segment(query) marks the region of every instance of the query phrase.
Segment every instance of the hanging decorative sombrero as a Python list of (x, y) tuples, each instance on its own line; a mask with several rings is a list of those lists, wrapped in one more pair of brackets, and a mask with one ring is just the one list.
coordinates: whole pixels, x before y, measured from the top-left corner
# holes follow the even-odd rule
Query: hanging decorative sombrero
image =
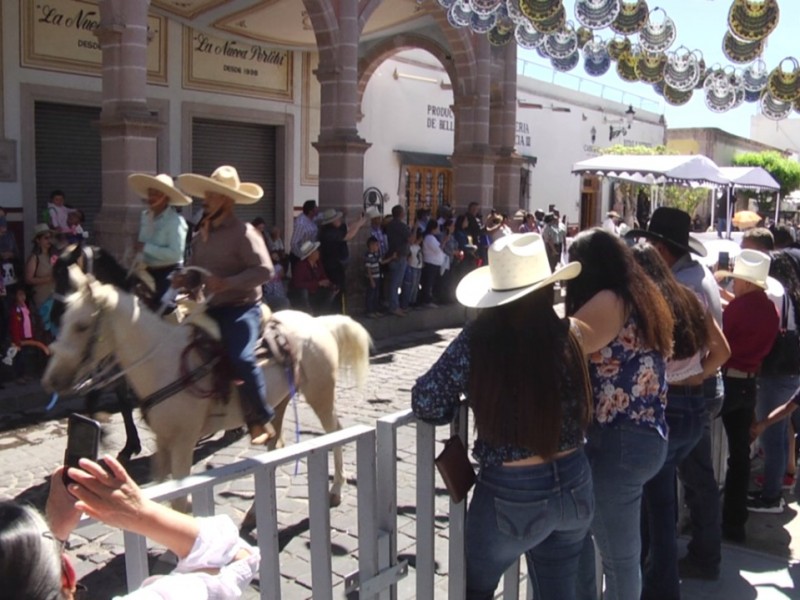
[(625, 52), (630, 52), (632, 48), (632, 44), (630, 38), (619, 36), (615, 36), (608, 42), (608, 51), (612, 60), (618, 60), (621, 55)]
[(503, 0), (470, 0), (470, 4), (473, 12), (483, 17), (486, 17), (496, 12), (502, 3), (504, 4)]
[(567, 22), (564, 27), (554, 33), (547, 35), (544, 43), (548, 54), (554, 59), (564, 59), (573, 54), (578, 48), (578, 40), (574, 27), (571, 22)]
[(528, 23), (524, 24), (517, 24), (515, 31), (515, 37), (519, 46), (526, 49), (535, 49), (541, 46), (545, 40), (545, 35), (535, 30), (531, 24)]
[(590, 76), (599, 76), (604, 74), (610, 70), (611, 60), (608, 50), (608, 44), (599, 37), (595, 37), (583, 46), (584, 60), (584, 69)]
[[(769, 74), (766, 87), (772, 98), (783, 102), (792, 103), (800, 94), (800, 64), (796, 58), (792, 57), (787, 57), (782, 60), (774, 70)], [(786, 70), (785, 65), (791, 65), (791, 70)]]
[(725, 56), (735, 63), (740, 64), (749, 63), (761, 54), (764, 48), (764, 41), (744, 41), (737, 39), (729, 30), (724, 37), (722, 46)]
[(450, 25), (455, 28), (469, 27), (472, 14), (472, 10), (467, 0), (456, 0), (448, 10), (447, 14), (447, 18)]
[(736, 91), (730, 81), (728, 73), (721, 67), (712, 68), (704, 83), (705, 101), (707, 107), (713, 112), (718, 113), (722, 113), (731, 109), (736, 102)]
[(762, 92), (745, 90), (745, 96), (744, 101), (748, 103), (752, 103), (759, 102)]
[(544, 45), (544, 43), (541, 44), (535, 48), (536, 53), (541, 57), (549, 60), (551, 58), (550, 57)]
[(524, 24), (532, 27), (529, 18), (523, 14), (520, 5), (520, 0), (506, 0), (505, 5), (509, 17), (515, 24)]
[(563, 12), (564, 8), (561, 0), (519, 0), (519, 6), (523, 14), (530, 20), (542, 20), (551, 18), (559, 12)]
[(674, 51), (667, 53), (667, 62), (665, 66), (663, 75), (665, 83), (675, 90), (680, 91), (692, 90), (697, 84), (700, 77), (699, 59), (696, 54), (691, 52), (685, 46), (681, 46)]
[(667, 58), (665, 54), (661, 53), (653, 53), (643, 50), (635, 66), (636, 73), (639, 79), (643, 82), (653, 84), (663, 79), (664, 69), (667, 62)]
[(726, 67), (725, 71), (728, 75), (728, 79), (735, 93), (735, 99), (732, 108), (736, 108), (745, 102), (746, 95), (746, 91), (743, 84), (743, 69), (737, 69), (732, 66)]
[(551, 17), (544, 19), (531, 19), (533, 26), (542, 33), (549, 34), (554, 33), (563, 27), (566, 23), (566, 13), (563, 4), (561, 4), (558, 11)]
[(491, 45), (496, 46), (503, 46), (515, 39), (515, 27), (508, 23), (502, 24), (498, 23), (488, 32), (487, 37)]
[(789, 102), (785, 102), (774, 98), (768, 90), (765, 90), (762, 95), (760, 101), (760, 108), (763, 115), (769, 119), (777, 121), (787, 118), (791, 113), (793, 104)]
[(696, 50), (692, 52), (698, 57), (698, 64), (699, 76), (697, 85), (694, 87), (697, 89), (703, 89), (705, 81), (711, 70), (707, 65), (705, 60), (700, 50)]
[(593, 39), (594, 33), (589, 29), (583, 26), (581, 26), (576, 30), (576, 34), (578, 39), (578, 48), (584, 48), (585, 45)]
[(574, 9), (576, 18), (579, 23), (592, 30), (608, 27), (615, 19), (618, 15), (620, 11), (620, 0), (576, 0)]
[(473, 11), (470, 18), (470, 27), (475, 33), (482, 34), (488, 33), (496, 24), (496, 17), (494, 13), (487, 16), (482, 16)]
[(667, 103), (673, 106), (682, 106), (689, 102), (694, 92), (694, 87), (687, 90), (678, 90), (668, 85), (664, 85), (663, 92), (663, 97)]
[(437, 0), (438, 4), (444, 9), (446, 10), (450, 8), (456, 1), (457, 0)]
[(780, 11), (777, 0), (734, 0), (728, 15), (728, 24), (732, 33), (742, 41), (758, 41), (763, 40), (774, 30), (778, 23), (780, 15)]
[(656, 94), (662, 97), (664, 96), (664, 90), (666, 85), (664, 81), (664, 79), (653, 84), (653, 89)]
[(572, 54), (564, 58), (559, 59), (555, 58), (551, 58), (551, 64), (556, 71), (566, 72), (572, 70), (578, 64), (580, 57), (580, 52), (576, 49)]
[(649, 9), (646, 0), (622, 0), (621, 3), (620, 11), (616, 18), (610, 25), (611, 30), (618, 34), (631, 35), (638, 33), (644, 26), (648, 19), (649, 13)]
[(759, 58), (748, 66), (744, 71), (742, 75), (742, 80), (743, 86), (747, 92), (757, 93), (759, 95), (766, 86), (769, 74), (765, 61)]
[(795, 112), (800, 113), (800, 98), (793, 103), (793, 108)]
[(620, 78), (625, 81), (632, 82), (638, 81), (639, 79), (636, 68), (636, 65), (640, 56), (640, 51), (638, 47), (634, 47), (629, 51), (627, 51), (620, 54), (617, 60), (617, 72)]
[[(648, 19), (644, 26), (639, 33), (639, 42), (643, 49), (655, 53), (666, 51), (673, 43), (677, 34), (675, 25), (673, 21), (662, 8), (655, 8), (649, 14)], [(661, 13), (661, 20), (658, 19), (657, 13)]]

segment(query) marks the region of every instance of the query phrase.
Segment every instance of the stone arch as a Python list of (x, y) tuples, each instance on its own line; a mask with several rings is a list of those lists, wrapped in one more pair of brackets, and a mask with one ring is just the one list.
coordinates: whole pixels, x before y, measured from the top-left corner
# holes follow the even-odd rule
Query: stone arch
[(329, 59), (334, 58), (329, 54), (335, 51), (339, 38), (339, 29), (337, 17), (335, 9), (332, 3), (328, 0), (302, 0), (314, 30), (318, 50), (321, 60), (324, 58)]

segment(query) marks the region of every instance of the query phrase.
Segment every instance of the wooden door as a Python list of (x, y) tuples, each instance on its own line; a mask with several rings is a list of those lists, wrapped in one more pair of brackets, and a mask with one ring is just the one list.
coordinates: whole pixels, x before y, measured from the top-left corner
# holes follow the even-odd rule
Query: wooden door
[(405, 170), (406, 187), (405, 192), (405, 203), (408, 209), (408, 221), (414, 221), (417, 210), (422, 209), (430, 210), (432, 215), (436, 217), (439, 206), (443, 204), (451, 204), (452, 188), (452, 169), (441, 167), (406, 165)]
[(599, 177), (592, 175), (583, 175), (581, 181), (581, 196), (580, 219), (580, 226), (581, 230), (589, 228), (598, 224), (598, 215), (597, 211), (599, 199), (599, 192), (600, 188), (599, 181)]

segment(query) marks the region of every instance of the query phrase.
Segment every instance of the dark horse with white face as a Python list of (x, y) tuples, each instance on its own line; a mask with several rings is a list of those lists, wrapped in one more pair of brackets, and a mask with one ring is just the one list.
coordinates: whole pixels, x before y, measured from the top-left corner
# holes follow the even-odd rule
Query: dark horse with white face
[[(127, 271), (108, 253), (99, 247), (76, 244), (65, 249), (54, 264), (52, 271), (55, 283), (55, 294), (50, 316), (51, 321), (58, 326), (65, 309), (64, 298), (73, 292), (68, 270), (70, 265), (78, 264), (84, 272), (91, 273), (99, 282), (111, 284), (129, 292), (143, 283), (135, 275), (130, 277)], [(141, 452), (141, 444), (133, 417), (133, 409), (136, 404), (136, 399), (130, 397), (131, 392), (124, 378), (117, 378), (114, 388), (117, 397), (126, 432), (126, 444), (118, 454), (118, 458), (124, 461)], [(95, 412), (100, 400), (101, 389), (93, 389), (87, 393), (87, 412)]]

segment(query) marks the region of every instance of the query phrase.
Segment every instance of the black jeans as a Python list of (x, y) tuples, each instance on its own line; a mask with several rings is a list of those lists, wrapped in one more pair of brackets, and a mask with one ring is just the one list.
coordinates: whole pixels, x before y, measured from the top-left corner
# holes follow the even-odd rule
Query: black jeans
[(722, 417), (728, 440), (729, 452), (722, 516), (722, 530), (743, 530), (748, 517), (747, 496), (750, 474), (750, 448), (749, 429), (753, 419), (756, 400), (756, 378), (743, 379), (724, 377), (725, 397), (722, 412)]

